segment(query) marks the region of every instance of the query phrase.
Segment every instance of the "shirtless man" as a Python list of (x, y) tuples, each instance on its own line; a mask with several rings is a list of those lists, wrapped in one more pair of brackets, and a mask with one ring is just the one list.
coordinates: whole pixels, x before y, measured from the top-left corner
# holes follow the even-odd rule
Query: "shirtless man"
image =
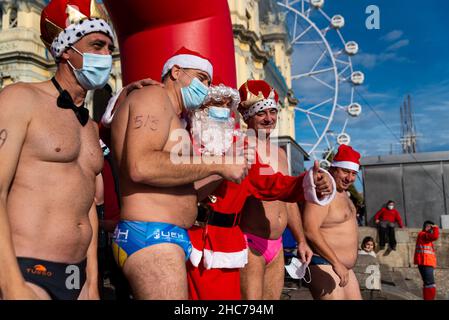
[(200, 106), (207, 94), (207, 89), (212, 77), (212, 65), (207, 59), (192, 51), (182, 48), (165, 63), (162, 73), (162, 81), (166, 87), (152, 86), (133, 91), (115, 113), (112, 123), (112, 152), (120, 173), (121, 201), (121, 220), (115, 231), (113, 249), (115, 257), (130, 283), (135, 299), (188, 299), (186, 263), (192, 249), (186, 229), (191, 227), (197, 217), (197, 195), (192, 182), (217, 174), (226, 179), (239, 183), (246, 175), (248, 170), (246, 161), (241, 161), (242, 164), (207, 164), (205, 158), (194, 158), (190, 155), (183, 155), (187, 161), (180, 164), (172, 163), (171, 155), (172, 148), (180, 142), (172, 137), (175, 132), (185, 134), (190, 147), (190, 137), (181, 120), (189, 109), (194, 109)]
[[(42, 12), (41, 36), (57, 62), (57, 70), (53, 81), (38, 83), (18, 83), (3, 89), (0, 95), (0, 268), (0, 290), (2, 299), (61, 299), (98, 298), (97, 277), (97, 232), (98, 224), (94, 198), (96, 177), (101, 171), (103, 161), (96, 124), (89, 118), (88, 111), (83, 106), (87, 91), (104, 86), (109, 77), (112, 60), (113, 43), (111, 30), (99, 8), (88, 0), (53, 0)], [(103, 64), (92, 64), (94, 60)], [(68, 18), (70, 25), (64, 24)], [(74, 6), (83, 10), (79, 12)]]
[(315, 253), (310, 264), (311, 277), (310, 290), (314, 299), (327, 300), (361, 300), (361, 295), (358, 282), (352, 269), (356, 263), (358, 242), (358, 227), (356, 217), (356, 210), (346, 192), (354, 182), (358, 171), (360, 154), (347, 145), (341, 145), (333, 160), (330, 171), (336, 182), (337, 194), (334, 200), (327, 206), (321, 207), (308, 202), (306, 204), (303, 219), (305, 234)]
[[(242, 211), (242, 217), (240, 225), (248, 244), (248, 263), (241, 271), (241, 281), (242, 299), (267, 299), (271, 300), (280, 299), (284, 282), (284, 259), (282, 243), (282, 234), (288, 224), (298, 244), (298, 255), (303, 262), (308, 264), (312, 256), (312, 252), (307, 244), (303, 231), (299, 208), (296, 203), (288, 203), (280, 201), (262, 201), (250, 196), (247, 201)], [(258, 154), (262, 156), (265, 153), (269, 159), (271, 152), (278, 153), (274, 158), (278, 160), (278, 171), (288, 176), (288, 160), (285, 151), (270, 142), (269, 137), (276, 126), (278, 113), (278, 95), (265, 81), (257, 80), (250, 80), (239, 88), (243, 102), (247, 96), (249, 91), (256, 96), (258, 92), (262, 92), (267, 99), (257, 102), (246, 111), (242, 112), (249, 129), (253, 129), (256, 134), (265, 134), (265, 139), (258, 139)], [(267, 159), (262, 159), (262, 162), (268, 163)], [(261, 152), (262, 148), (266, 148), (266, 152)]]

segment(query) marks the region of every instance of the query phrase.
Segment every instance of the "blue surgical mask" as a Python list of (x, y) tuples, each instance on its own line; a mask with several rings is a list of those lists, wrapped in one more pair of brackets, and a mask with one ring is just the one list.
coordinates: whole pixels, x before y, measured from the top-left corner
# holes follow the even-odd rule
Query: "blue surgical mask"
[(208, 94), (208, 87), (195, 77), (192, 80), (189, 86), (181, 88), (181, 93), (184, 105), (187, 110), (193, 110), (199, 108)]
[(83, 67), (80, 69), (75, 69), (73, 65), (68, 61), (69, 64), (72, 68), (75, 76), (78, 81), (83, 88), (87, 90), (99, 89), (105, 86), (109, 78), (111, 72), (112, 66), (112, 55), (104, 55), (88, 53), (82, 53), (72, 46), (71, 48), (78, 53), (83, 56)]
[(214, 106), (210, 107), (209, 106), (208, 113), (209, 118), (218, 121), (224, 121), (222, 122), (229, 120), (230, 116), (230, 109), (223, 107), (212, 107)]

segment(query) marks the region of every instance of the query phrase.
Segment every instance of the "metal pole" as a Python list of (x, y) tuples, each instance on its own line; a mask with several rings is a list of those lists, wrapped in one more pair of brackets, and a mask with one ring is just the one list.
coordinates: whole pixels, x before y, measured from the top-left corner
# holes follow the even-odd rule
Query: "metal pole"
[(402, 198), (404, 210), (404, 216), (405, 226), (408, 226), (407, 219), (408, 214), (406, 206), (405, 194), (404, 181), (404, 170), (402, 162), (400, 165), (401, 180)]

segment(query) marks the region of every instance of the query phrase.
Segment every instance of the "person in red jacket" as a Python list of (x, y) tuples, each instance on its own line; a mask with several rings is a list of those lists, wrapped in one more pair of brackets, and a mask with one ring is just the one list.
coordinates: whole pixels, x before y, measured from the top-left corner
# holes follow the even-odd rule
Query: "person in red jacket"
[(423, 281), (423, 300), (435, 300), (436, 290), (434, 276), (434, 270), (436, 267), (436, 256), (433, 242), (437, 240), (439, 236), (439, 228), (431, 221), (424, 221), (423, 229), (418, 235), (416, 243), (416, 247), (414, 257), (414, 264), (417, 265)]
[(397, 222), (400, 228), (403, 228), (403, 223), (400, 215), (398, 211), (394, 207), (395, 203), (391, 200), (387, 202), (387, 206), (383, 208), (377, 212), (374, 218), (376, 224), (379, 225), (379, 246), (381, 250), (385, 248), (386, 237), (388, 236), (389, 249), (396, 250), (395, 227)]

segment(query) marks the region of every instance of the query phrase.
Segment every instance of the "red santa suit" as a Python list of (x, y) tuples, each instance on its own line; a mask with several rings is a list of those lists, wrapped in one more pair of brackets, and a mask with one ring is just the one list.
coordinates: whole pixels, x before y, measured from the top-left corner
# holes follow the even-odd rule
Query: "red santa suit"
[[(227, 221), (234, 220), (231, 226), (223, 227), (214, 225), (213, 221), (218, 219), (212, 218), (212, 223), (207, 223), (205, 227), (195, 226), (188, 230), (193, 248), (188, 265), (189, 292), (191, 299), (223, 299), (228, 300), (240, 299), (240, 280), (239, 269), (245, 266), (247, 262), (247, 246), (242, 232), (239, 226), (240, 212), (249, 196), (253, 196), (261, 200), (270, 201), (279, 200), (289, 202), (302, 202), (306, 199), (316, 202), (320, 202), (316, 199), (311, 170), (297, 177), (287, 176), (280, 173), (265, 175), (260, 174), (262, 168), (270, 167), (257, 161), (251, 168), (247, 177), (239, 184), (224, 180), (209, 199), (208, 203), (216, 215), (220, 217), (227, 215), (232, 218)], [(322, 204), (328, 203), (334, 196), (327, 197)]]
[[(252, 165), (246, 178), (239, 184), (224, 180), (210, 197), (208, 203), (213, 212), (205, 219), (199, 216), (197, 220), (206, 220), (201, 226), (195, 225), (188, 231), (193, 247), (187, 267), (190, 299), (222, 299), (229, 300), (240, 299), (240, 278), (239, 269), (246, 265), (248, 257), (248, 251), (246, 242), (239, 225), (241, 211), (248, 197), (253, 196), (259, 199), (269, 201), (280, 200), (290, 202), (301, 202), (305, 200), (320, 203), (316, 196), (315, 187), (313, 181), (312, 170), (297, 177), (285, 176), (280, 173), (275, 173), (269, 165), (261, 163), (256, 153), (256, 163)], [(240, 102), (244, 109), (242, 115), (247, 118), (262, 110), (269, 108), (278, 108), (278, 95), (265, 81), (249, 81), (239, 90)], [(331, 201), (335, 193), (322, 200), (320, 204), (325, 204)]]
[[(332, 178), (326, 171), (334, 185), (334, 193), (321, 200), (317, 198), (311, 170), (297, 177), (286, 176), (280, 173), (275, 173), (269, 165), (261, 163), (256, 153), (256, 163), (252, 165), (246, 178), (239, 184), (228, 181), (224, 181), (209, 198), (208, 204), (213, 211), (202, 226), (194, 226), (188, 231), (193, 247), (187, 267), (188, 276), (189, 294), (191, 299), (200, 300), (218, 299), (229, 300), (241, 299), (240, 288), (240, 275), (239, 270), (247, 264), (248, 254), (247, 244), (239, 225), (241, 211), (248, 197), (253, 196), (261, 200), (270, 201), (279, 200), (289, 202), (302, 202), (306, 200), (324, 205), (332, 201), (335, 194), (335, 184)], [(269, 108), (277, 108), (278, 95), (265, 81), (250, 81), (245, 84), (245, 90), (241, 88), (240, 97), (245, 105), (244, 117), (250, 117), (262, 110)], [(252, 96), (250, 90), (254, 91)], [(202, 220), (199, 216), (197, 220)]]

